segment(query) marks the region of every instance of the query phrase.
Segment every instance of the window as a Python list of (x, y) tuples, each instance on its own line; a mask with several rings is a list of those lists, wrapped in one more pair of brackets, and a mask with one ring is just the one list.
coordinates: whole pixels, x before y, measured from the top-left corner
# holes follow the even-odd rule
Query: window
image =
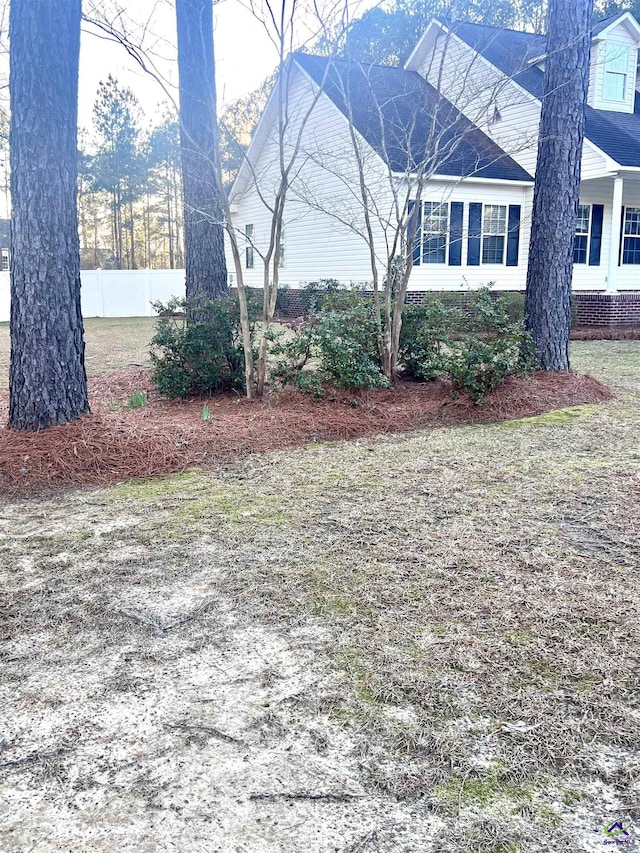
[(245, 227), (245, 235), (248, 246), (247, 244), (245, 251), (245, 265), (246, 269), (254, 269), (254, 249), (253, 244), (254, 228), (254, 224), (247, 224)]
[(623, 101), (626, 99), (627, 87), (627, 79), (629, 60), (629, 47), (623, 45), (607, 44), (605, 52), (604, 75), (604, 88), (603, 95), (606, 100), (619, 101)]
[(483, 212), (482, 235), (482, 264), (503, 264), (506, 240), (507, 220), (507, 209), (505, 205), (484, 205)]
[(624, 211), (623, 247), (622, 264), (640, 264), (640, 207), (626, 207)]
[(449, 229), (449, 207), (448, 203), (425, 202), (423, 209), (422, 254), (423, 263), (438, 263), (445, 264), (447, 260), (447, 245)]
[(574, 239), (574, 264), (587, 264), (591, 210), (591, 205), (578, 205), (578, 209), (576, 225), (576, 233)]

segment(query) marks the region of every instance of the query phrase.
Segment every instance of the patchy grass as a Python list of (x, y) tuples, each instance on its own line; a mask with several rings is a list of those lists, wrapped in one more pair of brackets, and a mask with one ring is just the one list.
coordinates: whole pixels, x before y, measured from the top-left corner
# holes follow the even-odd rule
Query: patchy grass
[[(150, 362), (148, 348), (155, 329), (155, 318), (88, 318), (84, 320), (86, 346), (85, 361), (88, 376), (106, 373), (133, 365), (148, 366)], [(6, 390), (8, 386), (9, 358), (10, 354), (9, 323), (0, 323), (0, 390)]]
[(0, 847), (9, 851), (204, 849), (234, 851), (475, 851), (481, 853), (601, 850), (605, 822), (640, 820), (640, 764), (638, 535), (640, 343), (574, 344), (575, 367), (612, 380), (621, 394), (616, 401), (505, 425), (479, 425), (333, 443), (251, 457), (226, 467), (6, 505), (0, 513), (0, 638), (5, 690), (0, 728), (0, 802), (5, 802)]

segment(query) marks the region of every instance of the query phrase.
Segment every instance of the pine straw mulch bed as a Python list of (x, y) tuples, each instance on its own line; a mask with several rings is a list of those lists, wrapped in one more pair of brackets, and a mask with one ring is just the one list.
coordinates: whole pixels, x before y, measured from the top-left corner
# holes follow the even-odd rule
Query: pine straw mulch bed
[[(18, 497), (72, 487), (107, 485), (128, 479), (181, 471), (189, 467), (225, 462), (253, 452), (267, 452), (318, 441), (336, 440), (433, 427), (496, 422), (536, 415), (559, 408), (608, 400), (614, 396), (611, 390), (591, 376), (574, 373), (536, 373), (525, 379), (513, 378), (487, 396), (484, 406), (475, 406), (466, 395), (454, 399), (446, 382), (422, 384), (406, 381), (392, 390), (373, 390), (357, 392), (335, 391), (320, 401), (293, 391), (272, 393), (261, 403), (230, 395), (207, 400), (167, 401), (154, 391), (148, 369), (130, 368), (89, 378), (91, 414), (75, 422), (37, 433), (19, 432), (0, 427), (0, 495)], [(126, 403), (136, 390), (148, 393), (147, 405), (133, 410)], [(7, 394), (0, 395), (0, 417), (5, 423), (8, 409)], [(210, 420), (203, 420), (203, 404), (210, 406)]]
[(580, 326), (571, 330), (571, 340), (578, 341), (605, 340), (640, 340), (640, 325), (634, 326)]

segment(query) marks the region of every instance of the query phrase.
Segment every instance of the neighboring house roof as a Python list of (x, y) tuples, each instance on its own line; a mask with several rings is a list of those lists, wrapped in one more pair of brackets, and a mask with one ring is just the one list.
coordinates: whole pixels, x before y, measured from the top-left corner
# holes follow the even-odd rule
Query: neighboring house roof
[(460, 177), (475, 177), (519, 181), (532, 181), (531, 176), (487, 136), (479, 130), (417, 73), (394, 67), (364, 64), (299, 53), (292, 57), (323, 90), (346, 117), (352, 117), (355, 128), (361, 135), (394, 171), (403, 173), (421, 167), (429, 174)]
[[(530, 62), (546, 53), (546, 37), (541, 35), (498, 29), (482, 25), (460, 23), (453, 25), (452, 32), (506, 75), (512, 78), (527, 91), (537, 98), (541, 98), (543, 93), (543, 71)], [(589, 140), (622, 166), (640, 167), (640, 103), (637, 97), (634, 114), (595, 109), (587, 105), (585, 134)], [(622, 13), (600, 22), (600, 32), (610, 26), (615, 19), (627, 13)]]

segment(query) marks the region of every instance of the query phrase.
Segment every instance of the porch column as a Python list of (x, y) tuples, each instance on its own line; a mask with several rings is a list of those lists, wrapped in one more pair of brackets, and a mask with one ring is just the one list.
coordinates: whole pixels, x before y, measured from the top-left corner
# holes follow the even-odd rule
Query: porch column
[(607, 291), (614, 293), (617, 289), (618, 274), (619, 268), (621, 227), (620, 226), (622, 214), (623, 185), (624, 181), (619, 174), (614, 179), (612, 209), (612, 214), (610, 236), (610, 248), (607, 283)]

